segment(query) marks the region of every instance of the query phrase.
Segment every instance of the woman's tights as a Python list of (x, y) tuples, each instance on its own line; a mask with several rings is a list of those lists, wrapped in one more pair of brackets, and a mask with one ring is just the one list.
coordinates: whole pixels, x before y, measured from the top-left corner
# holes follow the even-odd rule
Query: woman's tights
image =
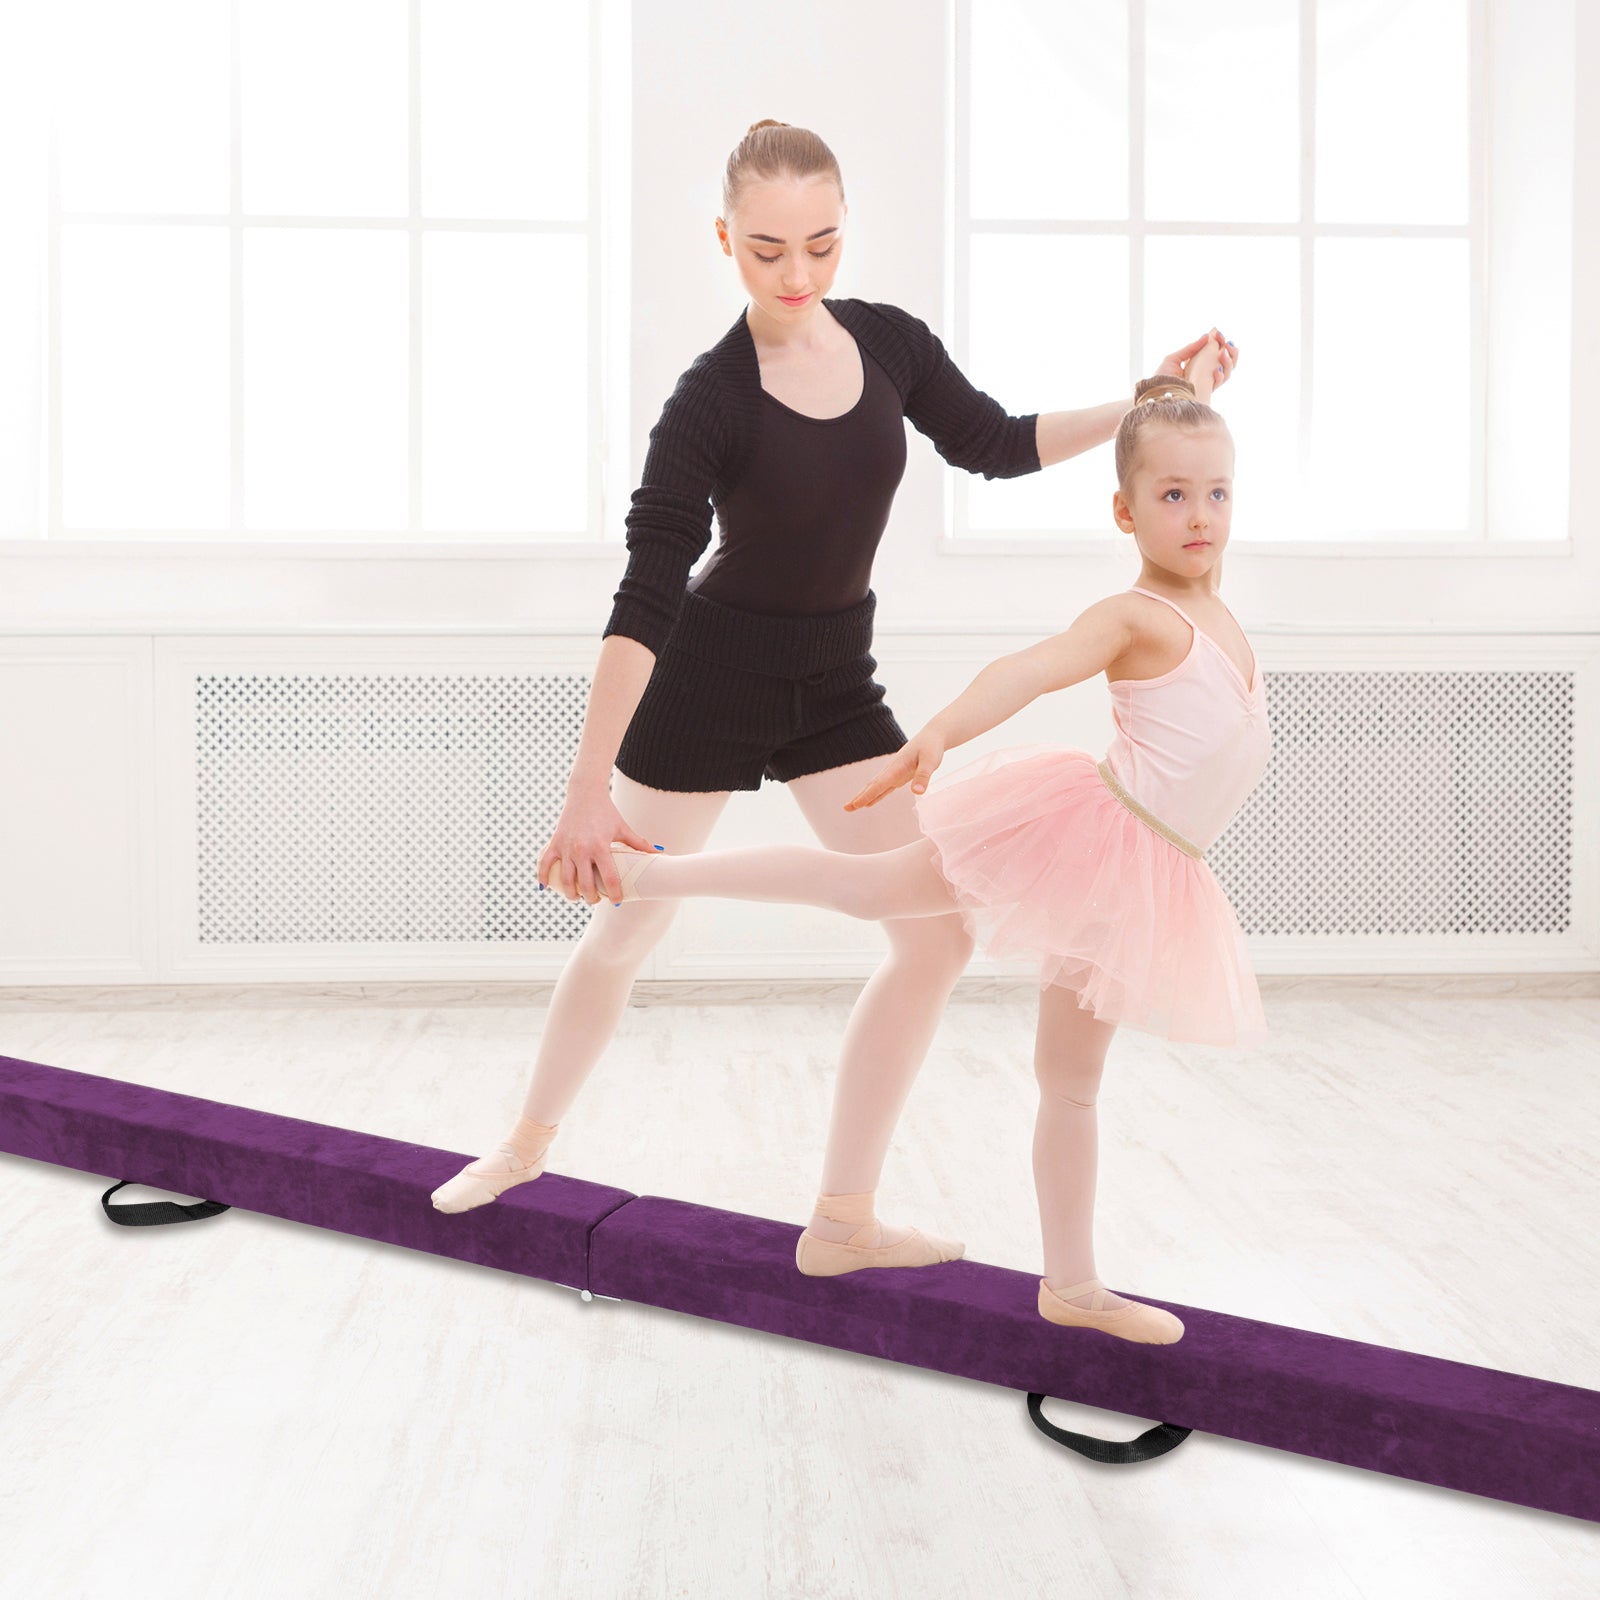
[[(947, 998), (971, 957), (973, 941), (949, 903), (930, 902), (915, 915), (888, 914), (881, 922), (890, 949), (854, 1003), (842, 1043), (820, 1193), (856, 1197), (876, 1191), (892, 1133), (940, 1021)], [(637, 971), (676, 915), (677, 903), (630, 900), (615, 907), (602, 898), (554, 987), (519, 1125), (526, 1139), (510, 1141), (520, 1155), (499, 1158), (508, 1170), (542, 1152), (610, 1041), (626, 1006)], [(878, 756), (795, 779), (786, 784), (816, 835), (842, 861), (857, 861), (921, 838), (907, 789), (896, 790), (870, 807), (847, 813), (842, 807), (884, 763)], [(629, 822), (672, 856), (702, 849), (730, 797), (728, 792), (684, 793), (649, 788), (616, 771), (611, 782), (612, 799)], [(856, 1227), (812, 1214), (810, 1231), (825, 1239), (847, 1240)], [(885, 1225), (873, 1243), (889, 1246), (905, 1236), (908, 1229)]]

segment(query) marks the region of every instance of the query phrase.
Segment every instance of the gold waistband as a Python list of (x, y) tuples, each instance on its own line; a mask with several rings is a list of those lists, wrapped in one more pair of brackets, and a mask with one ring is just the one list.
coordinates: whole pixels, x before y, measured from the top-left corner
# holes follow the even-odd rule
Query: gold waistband
[(1097, 771), (1114, 796), (1130, 811), (1183, 852), (1196, 859), (1203, 859), (1203, 851), (1160, 820), (1130, 795), (1117, 778), (1108, 761), (1102, 760), (1097, 767)]

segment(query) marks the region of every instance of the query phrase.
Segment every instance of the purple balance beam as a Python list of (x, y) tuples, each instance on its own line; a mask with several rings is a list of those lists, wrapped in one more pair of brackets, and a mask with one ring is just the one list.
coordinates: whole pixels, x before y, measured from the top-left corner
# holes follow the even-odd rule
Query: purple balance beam
[(1036, 1275), (971, 1261), (808, 1279), (793, 1266), (797, 1226), (658, 1197), (641, 1197), (609, 1214), (595, 1229), (590, 1258), (592, 1291), (1111, 1410), (1600, 1522), (1600, 1392), (1138, 1296), (1181, 1317), (1185, 1336), (1172, 1346), (1137, 1345), (1093, 1330), (1064, 1330), (1038, 1317)]
[(428, 1197), (468, 1156), (0, 1056), (0, 1151), (540, 1278), (580, 1289), (1108, 1409), (1567, 1515), (1600, 1522), (1600, 1392), (1165, 1302), (1185, 1322), (1185, 1337), (1173, 1346), (1148, 1346), (1044, 1323), (1035, 1310), (1037, 1276), (971, 1261), (811, 1280), (793, 1266), (797, 1226), (548, 1174), (469, 1214), (434, 1212)]
[(500, 1201), (471, 1214), (473, 1226), (433, 1209), (430, 1192), (472, 1157), (116, 1080), (0, 1057), (0, 1151), (226, 1203), (231, 1206), (586, 1289), (590, 1235), (603, 1216), (634, 1198), (630, 1191), (552, 1174), (508, 1192)]

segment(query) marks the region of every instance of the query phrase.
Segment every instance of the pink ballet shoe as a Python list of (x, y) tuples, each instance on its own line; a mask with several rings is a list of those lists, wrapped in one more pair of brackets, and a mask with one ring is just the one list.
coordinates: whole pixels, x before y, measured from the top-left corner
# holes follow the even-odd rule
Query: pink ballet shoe
[[(1163, 1344), (1175, 1342), (1183, 1336), (1184, 1326), (1179, 1318), (1160, 1308), (1134, 1302), (1112, 1309), (1100, 1310), (1109, 1294), (1097, 1277), (1062, 1291), (1053, 1290), (1043, 1278), (1039, 1282), (1038, 1311), (1045, 1319), (1063, 1326), (1097, 1328), (1109, 1334), (1136, 1342)], [(1093, 1301), (1090, 1307), (1074, 1306), (1067, 1301), (1092, 1292)]]
[[(641, 897), (633, 888), (645, 862), (654, 859), (657, 853), (637, 851), (614, 840), (609, 847), (617, 860), (621, 889), (621, 901), (638, 901)], [(549, 876), (549, 887), (559, 893), (564, 893), (561, 887), (563, 877), (562, 864), (559, 859), (552, 864)]]
[(796, 1265), (802, 1274), (810, 1276), (833, 1276), (866, 1268), (909, 1267), (937, 1264), (962, 1258), (965, 1244), (912, 1230), (906, 1238), (888, 1246), (870, 1246), (853, 1242), (872, 1235), (878, 1225), (872, 1209), (875, 1191), (863, 1195), (818, 1197), (817, 1210), (830, 1220), (860, 1224), (847, 1241), (830, 1241), (803, 1230), (796, 1244)]
[[(549, 1145), (556, 1131), (556, 1125), (542, 1125), (525, 1118), (518, 1122), (519, 1131), (503, 1142), (488, 1156), (480, 1158), (431, 1193), (434, 1209), (447, 1213), (460, 1213), (491, 1202), (511, 1187), (538, 1177), (543, 1172)], [(543, 1136), (545, 1147), (530, 1162), (523, 1162), (523, 1154), (512, 1141), (520, 1136), (531, 1143)]]

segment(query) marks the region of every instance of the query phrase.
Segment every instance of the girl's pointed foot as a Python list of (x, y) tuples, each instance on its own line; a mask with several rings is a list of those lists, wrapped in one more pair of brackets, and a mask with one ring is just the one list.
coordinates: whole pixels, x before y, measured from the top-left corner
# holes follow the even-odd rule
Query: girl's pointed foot
[[(1109, 1334), (1136, 1342), (1162, 1344), (1175, 1342), (1183, 1337), (1184, 1325), (1176, 1316), (1160, 1308), (1126, 1300), (1113, 1308), (1106, 1306), (1112, 1297), (1097, 1277), (1057, 1292), (1042, 1278), (1039, 1284), (1038, 1311), (1045, 1319), (1063, 1326), (1097, 1328)], [(1087, 1307), (1071, 1304), (1072, 1299), (1085, 1297), (1091, 1301)]]
[[(965, 1244), (912, 1229), (891, 1242), (883, 1243), (884, 1229), (873, 1214), (874, 1191), (857, 1195), (819, 1195), (812, 1223), (801, 1233), (796, 1246), (796, 1265), (807, 1276), (832, 1276), (866, 1268), (924, 1266), (962, 1258)], [(829, 1239), (812, 1230), (819, 1220), (854, 1226), (845, 1239)]]
[(556, 1131), (556, 1125), (544, 1125), (522, 1118), (511, 1136), (487, 1155), (476, 1160), (454, 1177), (432, 1192), (431, 1199), (436, 1210), (452, 1214), (474, 1209), (496, 1199), (509, 1188), (538, 1177), (543, 1171), (548, 1147)]
[[(638, 900), (642, 898), (635, 886), (645, 864), (656, 858), (656, 852), (641, 852), (613, 840), (610, 848), (616, 860), (621, 889), (621, 899), (611, 903), (618, 904), (626, 900)], [(548, 887), (558, 893), (564, 893), (562, 886), (563, 877), (561, 860), (557, 859), (551, 866)]]

